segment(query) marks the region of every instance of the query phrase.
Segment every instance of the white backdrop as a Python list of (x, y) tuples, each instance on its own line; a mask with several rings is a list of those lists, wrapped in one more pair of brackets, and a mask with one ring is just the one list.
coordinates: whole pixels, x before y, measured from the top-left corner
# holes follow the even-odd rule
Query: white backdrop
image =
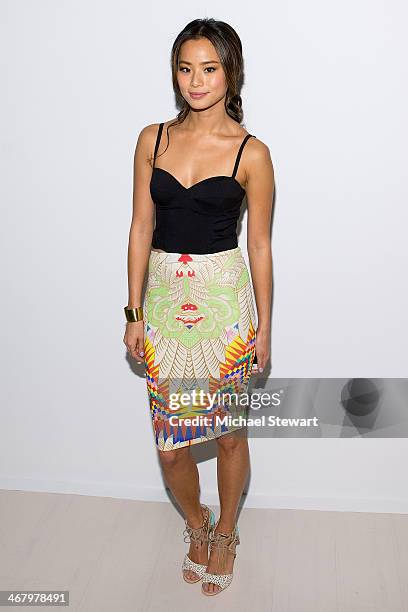
[[(138, 134), (145, 125), (175, 117), (169, 61), (171, 45), (178, 32), (193, 18), (209, 16), (229, 22), (238, 31), (244, 46), (246, 79), (242, 93), (246, 128), (269, 146), (275, 170), (276, 194), (272, 241), (275, 290), (272, 329), (272, 377), (406, 377), (407, 315), (407, 183), (406, 179), (407, 105), (405, 24), (408, 16), (405, 3), (372, 1), (247, 3), (227, 0), (223, 3), (188, 1), (152, 3), (146, 6), (127, 0), (104, 2), (69, 0), (1, 1), (1, 139), (2, 265), (2, 391), (0, 443), (0, 488), (59, 491), (150, 499), (167, 499), (156, 454), (142, 369), (128, 360), (123, 342), (124, 324), (123, 307), (127, 300), (126, 257), (131, 210), (133, 152)], [(247, 505), (261, 506), (408, 511), (408, 494), (403, 469), (408, 459), (406, 440), (335, 440), (250, 440), (252, 469)], [(203, 501), (216, 502), (215, 459), (200, 463)], [(245, 253), (245, 212), (239, 242)]]

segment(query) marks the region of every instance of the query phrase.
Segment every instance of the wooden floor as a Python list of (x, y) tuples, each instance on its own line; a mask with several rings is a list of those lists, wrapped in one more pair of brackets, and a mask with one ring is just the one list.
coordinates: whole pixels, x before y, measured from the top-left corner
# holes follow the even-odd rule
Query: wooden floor
[(183, 541), (184, 521), (172, 504), (59, 494), (0, 491), (0, 590), (19, 589), (70, 590), (70, 611), (93, 612), (121, 612), (226, 610), (261, 612), (408, 612), (408, 515), (280, 510), (241, 509), (239, 520), (241, 543), (238, 547), (233, 582), (226, 591), (214, 597), (205, 597), (200, 592), (200, 584), (190, 585), (181, 580), (180, 567), (187, 545)]

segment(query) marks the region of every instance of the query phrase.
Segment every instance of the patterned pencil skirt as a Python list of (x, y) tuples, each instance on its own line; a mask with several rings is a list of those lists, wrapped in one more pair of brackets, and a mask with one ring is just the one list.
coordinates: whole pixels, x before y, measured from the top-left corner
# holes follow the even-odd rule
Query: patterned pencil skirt
[(255, 353), (256, 330), (255, 325), (255, 312), (249, 272), (240, 247), (211, 254), (187, 254), (150, 251), (147, 285), (144, 301), (145, 367), (148, 398), (157, 448), (164, 451), (176, 449), (207, 441), (242, 428), (248, 405), (247, 387), (250, 379)]

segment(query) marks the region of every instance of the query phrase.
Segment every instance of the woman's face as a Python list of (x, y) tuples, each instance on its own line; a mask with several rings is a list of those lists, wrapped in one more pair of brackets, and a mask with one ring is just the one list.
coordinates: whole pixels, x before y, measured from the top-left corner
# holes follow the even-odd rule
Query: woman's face
[[(207, 108), (220, 101), (225, 97), (227, 89), (225, 74), (214, 46), (207, 38), (202, 38), (197, 40), (189, 40), (183, 43), (180, 50), (177, 74), (177, 79), (180, 90), (183, 97), (192, 108), (199, 110)], [(201, 96), (193, 94), (203, 94)]]

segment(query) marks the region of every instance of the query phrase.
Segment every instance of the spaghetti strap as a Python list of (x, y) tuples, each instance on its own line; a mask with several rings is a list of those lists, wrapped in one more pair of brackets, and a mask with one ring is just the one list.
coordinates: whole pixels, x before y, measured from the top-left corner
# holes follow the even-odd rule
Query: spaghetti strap
[(243, 149), (247, 141), (250, 137), (252, 137), (256, 138), (257, 137), (251, 134), (247, 134), (242, 142), (236, 158), (235, 164), (232, 176), (234, 178), (236, 174), (239, 164)]
[(160, 123), (156, 140), (154, 152), (153, 163), (153, 167), (154, 169), (156, 157), (160, 141), (164, 123)]

